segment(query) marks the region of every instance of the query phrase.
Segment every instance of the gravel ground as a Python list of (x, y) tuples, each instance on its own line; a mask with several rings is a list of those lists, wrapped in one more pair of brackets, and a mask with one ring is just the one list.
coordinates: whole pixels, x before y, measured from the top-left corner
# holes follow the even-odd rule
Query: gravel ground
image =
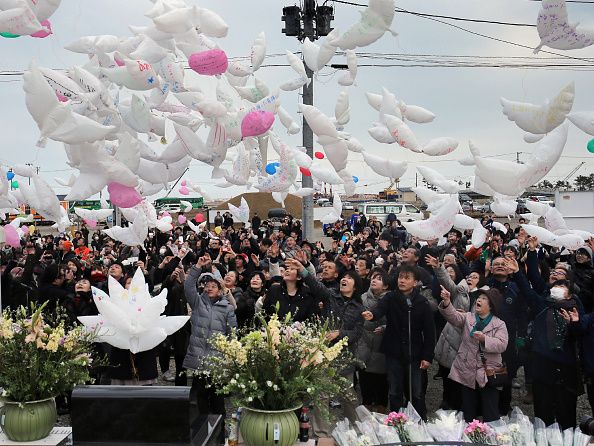
[[(438, 368), (435, 362), (429, 370), (429, 381), (426, 398), (428, 413), (431, 414), (438, 410), (442, 397), (442, 379), (433, 380), (433, 376), (437, 373)], [(523, 413), (531, 417), (534, 415), (532, 404), (524, 404), (523, 399), (525, 393), (523, 369), (518, 372), (518, 380), (522, 387), (519, 389), (513, 389), (512, 398), (512, 407), (518, 406)], [(590, 416), (592, 412), (585, 394), (578, 398), (577, 411), (577, 418), (578, 422), (585, 416)], [(70, 426), (70, 416), (68, 414), (58, 416), (57, 426)], [(341, 419), (344, 415), (341, 408), (334, 408), (330, 410), (335, 419)], [(173, 385), (173, 383), (164, 381), (160, 374), (157, 385), (166, 386)], [(229, 415), (234, 409), (227, 400), (227, 411)], [(173, 370), (175, 366), (172, 360), (171, 365)]]

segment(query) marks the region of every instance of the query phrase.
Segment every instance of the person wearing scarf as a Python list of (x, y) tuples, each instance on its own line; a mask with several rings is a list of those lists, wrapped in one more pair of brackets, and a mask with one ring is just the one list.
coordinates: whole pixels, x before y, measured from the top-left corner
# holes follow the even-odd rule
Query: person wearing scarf
[[(447, 321), (454, 326), (462, 329), (462, 339), (448, 378), (462, 385), (462, 408), (465, 421), (470, 422), (478, 417), (477, 408), (479, 401), (482, 408), (482, 415), (485, 422), (495, 421), (500, 418), (499, 409), (499, 389), (488, 385), (486, 369), (496, 369), (502, 367), (503, 363), (501, 354), (506, 350), (508, 342), (508, 335), (505, 322), (497, 317), (496, 313), (503, 299), (500, 293), (496, 289), (480, 290), (473, 312), (458, 312), (451, 302), (451, 294), (446, 288), (442, 286), (441, 296), (442, 300), (438, 307), (440, 312)], [(486, 361), (483, 365), (481, 351)]]
[[(576, 427), (576, 415), (577, 397), (583, 393), (583, 386), (578, 361), (578, 330), (563, 317), (565, 311), (569, 312), (575, 309), (581, 316), (584, 312), (580, 299), (571, 294), (572, 284), (567, 280), (558, 280), (552, 283), (551, 289), (543, 289), (540, 294), (531, 288), (524, 272), (518, 271), (514, 278), (522, 293), (526, 298), (535, 315), (532, 331), (532, 355), (534, 412), (535, 416), (543, 420), (547, 426), (557, 422), (563, 430)], [(537, 242), (532, 236), (529, 242), (529, 249), (534, 250)]]

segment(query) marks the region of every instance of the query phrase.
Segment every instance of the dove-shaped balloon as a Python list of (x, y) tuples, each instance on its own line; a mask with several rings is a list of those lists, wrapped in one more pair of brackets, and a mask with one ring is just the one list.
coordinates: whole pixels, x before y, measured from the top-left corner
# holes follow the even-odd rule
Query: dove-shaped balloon
[(429, 219), (410, 222), (403, 222), (403, 224), (410, 234), (422, 240), (433, 240), (438, 239), (448, 232), (452, 227), (459, 209), (459, 202), (457, 196), (452, 196), (448, 201), (437, 213), (432, 215)]
[(442, 174), (428, 167), (424, 166), (417, 166), (417, 169), (427, 182), (435, 186), (441, 188), (445, 192), (449, 194), (455, 194), (459, 192), (459, 186), (456, 182), (451, 180), (447, 180)]
[(500, 98), (504, 114), (510, 121), (514, 121), (521, 129), (532, 134), (546, 134), (562, 124), (572, 108), (575, 95), (574, 83), (572, 82), (562, 89), (558, 95), (540, 105), (510, 101), (504, 98)]
[(323, 224), (331, 224), (341, 220), (342, 210), (342, 202), (338, 194), (334, 192), (332, 207), (331, 211), (320, 219)]
[(339, 47), (344, 50), (367, 46), (381, 38), (386, 31), (390, 31), (393, 35), (397, 35), (389, 29), (393, 21), (395, 10), (395, 0), (370, 0), (368, 6), (361, 14), (360, 20), (352, 26), (342, 35), (331, 42), (334, 45)]
[(119, 241), (126, 245), (135, 247), (136, 246), (143, 247), (144, 242), (148, 234), (148, 223), (144, 213), (138, 213), (133, 222), (127, 227), (114, 226), (108, 229), (104, 229), (103, 232), (114, 240)]
[(234, 217), (239, 221), (245, 224), (249, 224), (250, 210), (248, 204), (244, 197), (241, 197), (240, 205), (238, 208), (230, 203), (228, 205), (229, 210)]
[(344, 86), (350, 86), (354, 84), (356, 79), (357, 71), (357, 60), (356, 53), (352, 50), (347, 50), (346, 53), (348, 71), (344, 74), (338, 79), (338, 84)]
[(189, 316), (161, 316), (167, 304), (167, 288), (163, 290), (158, 296), (152, 297), (148, 290), (142, 270), (138, 268), (133, 277), (129, 289), (125, 289), (119, 282), (111, 277), (108, 278), (109, 295), (92, 286), (93, 299), (99, 312), (98, 316), (82, 316), (78, 318), (88, 331), (96, 333), (99, 342), (105, 342), (117, 348), (128, 350), (134, 354), (152, 349), (164, 341), (167, 337), (182, 328), (189, 321)]
[(280, 85), (279, 89), (286, 91), (293, 91), (298, 89), (305, 85), (309, 85), (311, 81), (307, 76), (304, 65), (302, 60), (294, 54), (289, 51), (286, 51), (287, 58), (292, 69), (298, 74), (297, 78), (290, 80)]
[(541, 40), (538, 46), (535, 48), (534, 53), (538, 53), (543, 46), (561, 50), (567, 50), (584, 48), (594, 44), (594, 28), (581, 26), (577, 23), (570, 23), (569, 20), (565, 0), (542, 0), (537, 20), (537, 29)]
[(104, 138), (114, 130), (114, 126), (104, 126), (87, 117), (74, 113), (69, 105), (61, 103), (39, 70), (35, 63), (31, 63), (29, 71), (25, 72), (23, 87), (25, 93), (27, 109), (39, 127), (41, 139), (38, 145), (44, 145), (45, 138), (70, 144), (96, 141)]
[(392, 179), (398, 179), (405, 173), (408, 167), (408, 163), (405, 161), (399, 161), (391, 159), (387, 159), (379, 156), (373, 155), (366, 151), (362, 151), (363, 158), (367, 164), (376, 174)]

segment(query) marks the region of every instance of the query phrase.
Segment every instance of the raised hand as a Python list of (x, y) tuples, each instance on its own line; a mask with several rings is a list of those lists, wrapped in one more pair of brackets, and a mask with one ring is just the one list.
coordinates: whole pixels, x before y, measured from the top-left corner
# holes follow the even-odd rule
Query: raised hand
[(427, 265), (431, 266), (433, 268), (437, 268), (439, 267), (439, 263), (438, 259), (430, 255), (426, 255), (425, 257), (425, 261)]

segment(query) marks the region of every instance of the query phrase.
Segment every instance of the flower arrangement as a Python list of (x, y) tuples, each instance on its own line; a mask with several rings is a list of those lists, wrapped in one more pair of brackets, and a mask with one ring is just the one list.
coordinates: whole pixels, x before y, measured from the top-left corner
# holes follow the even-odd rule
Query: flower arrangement
[(395, 428), (397, 432), (401, 442), (411, 442), (411, 437), (406, 428), (406, 425), (408, 421), (408, 418), (406, 414), (401, 412), (390, 412), (384, 422), (385, 425), (391, 426)]
[(68, 331), (62, 322), (53, 327), (43, 321), (42, 306), (38, 308), (33, 307), (29, 310), (23, 307), (11, 315), (7, 310), (0, 316), (0, 387), (4, 389), (2, 396), (16, 402), (36, 401), (53, 397), (71, 389), (77, 384), (82, 384), (90, 381), (89, 370), (92, 360), (90, 353), (94, 335), (86, 333), (81, 326)]
[(322, 404), (322, 399), (335, 395), (343, 394), (352, 386), (351, 382), (339, 373), (353, 359), (346, 348), (348, 340), (345, 338), (330, 346), (325, 339), (329, 325), (316, 322), (292, 323), (289, 317), (282, 321), (274, 314), (268, 322), (261, 317), (262, 328), (243, 334), (236, 332), (229, 338), (221, 334), (213, 336), (209, 341), (217, 353), (205, 358), (201, 374), (207, 377), (220, 394), (230, 395), (234, 405), (264, 410), (281, 410), (299, 406), (305, 402), (316, 404), (327, 415), (327, 404)]
[(470, 423), (468, 424), (464, 431), (464, 433), (472, 443), (479, 444), (487, 444), (490, 436), (490, 429), (488, 425), (479, 421), (475, 419)]

